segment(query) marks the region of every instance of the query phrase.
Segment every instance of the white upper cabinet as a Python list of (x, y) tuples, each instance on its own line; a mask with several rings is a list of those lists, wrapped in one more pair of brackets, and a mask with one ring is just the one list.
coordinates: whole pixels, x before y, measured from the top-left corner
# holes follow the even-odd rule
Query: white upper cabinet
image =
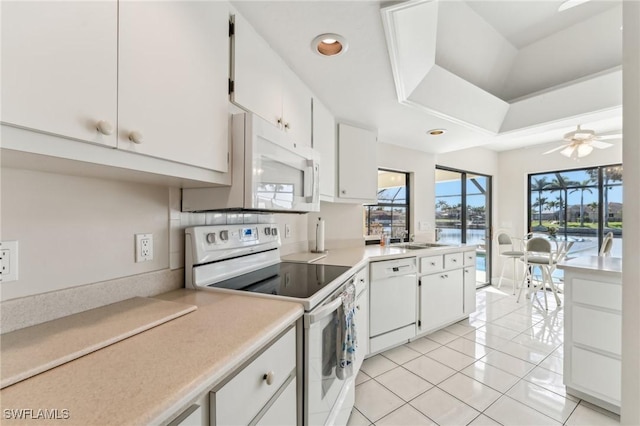
[(313, 99), (313, 148), (317, 150), (321, 156), (320, 179), (320, 197), (326, 201), (332, 201), (335, 196), (336, 188), (336, 127), (335, 118), (327, 108), (316, 98)]
[(118, 5), (116, 1), (84, 2), (46, 1), (3, 1), (1, 18), (2, 92), (1, 98), (2, 108), (1, 121), (5, 124), (113, 147), (116, 145), (117, 95), (117, 57)]
[(343, 123), (338, 123), (338, 196), (340, 200), (367, 203), (377, 201), (377, 136), (375, 132), (351, 126)]
[(268, 44), (241, 15), (235, 14), (233, 18), (234, 22), (232, 78), (233, 82), (233, 91), (230, 99), (238, 105), (260, 116), (292, 136), (295, 143), (311, 146), (311, 92), (304, 84), (287, 66)]
[(200, 167), (224, 172), (228, 171), (228, 60), (229, 56), (228, 23), (229, 10), (226, 2), (124, 2), (119, 5), (119, 73), (118, 148)]

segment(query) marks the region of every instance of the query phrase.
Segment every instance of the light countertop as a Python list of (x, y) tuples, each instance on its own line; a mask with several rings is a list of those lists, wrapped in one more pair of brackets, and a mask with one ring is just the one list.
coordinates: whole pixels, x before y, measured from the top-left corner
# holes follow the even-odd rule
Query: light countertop
[[(6, 388), (0, 391), (0, 404), (3, 413), (8, 409), (51, 409), (68, 410), (69, 417), (63, 424), (97, 425), (160, 424), (188, 407), (193, 401), (216, 385), (302, 316), (303, 310), (300, 304), (282, 301), (182, 289), (160, 295), (156, 298), (197, 306), (197, 310), (183, 316)], [(3, 419), (3, 424), (19, 424), (22, 422)]]
[(601, 256), (582, 256), (563, 261), (558, 264), (558, 268), (568, 271), (600, 272), (622, 274), (622, 259), (617, 257)]
[[(476, 247), (472, 245), (453, 245), (415, 250), (411, 250), (397, 246), (363, 245), (362, 246), (336, 249), (331, 249), (327, 251), (326, 256), (313, 262), (319, 264), (347, 266), (357, 268), (365, 265), (370, 261), (377, 261), (418, 256), (419, 257), (444, 254), (463, 251), (475, 251)], [(297, 254), (287, 256), (283, 256), (282, 260), (286, 261), (290, 256), (293, 260)]]

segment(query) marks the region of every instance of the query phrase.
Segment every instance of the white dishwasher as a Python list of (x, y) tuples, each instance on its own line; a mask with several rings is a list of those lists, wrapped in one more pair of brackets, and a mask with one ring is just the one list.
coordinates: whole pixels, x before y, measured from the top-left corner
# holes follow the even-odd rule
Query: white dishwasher
[(370, 353), (374, 353), (390, 347), (395, 346), (410, 339), (416, 335), (417, 306), (417, 264), (416, 257), (373, 262), (370, 266), (370, 320), (369, 324), (370, 336)]

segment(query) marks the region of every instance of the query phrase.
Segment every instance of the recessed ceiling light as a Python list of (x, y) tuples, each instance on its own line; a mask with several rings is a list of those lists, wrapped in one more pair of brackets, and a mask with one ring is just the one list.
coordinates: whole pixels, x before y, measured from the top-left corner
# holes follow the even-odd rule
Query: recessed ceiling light
[(322, 56), (335, 56), (343, 53), (347, 51), (348, 45), (345, 39), (341, 36), (337, 34), (328, 33), (326, 34), (322, 34), (314, 38), (311, 45), (313, 51)]
[(438, 136), (444, 134), (448, 130), (444, 129), (433, 129), (426, 132), (429, 133), (427, 134), (434, 136)]

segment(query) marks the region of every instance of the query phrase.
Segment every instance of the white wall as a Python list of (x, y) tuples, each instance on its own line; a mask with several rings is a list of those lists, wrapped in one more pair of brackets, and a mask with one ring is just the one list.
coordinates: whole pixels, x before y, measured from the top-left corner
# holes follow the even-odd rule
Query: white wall
[[(2, 224), (1, 235), (3, 241), (14, 240), (19, 241), (19, 281), (3, 282), (0, 288), (2, 301), (11, 299), (168, 268), (169, 264), (169, 246), (168, 217), (169, 193), (167, 187), (130, 183), (6, 168), (1, 169), (2, 202), (1, 209)], [(134, 263), (134, 237), (135, 233), (152, 233), (154, 240), (154, 259), (150, 262)]]
[(623, 250), (624, 255), (623, 270), (623, 288), (622, 292), (623, 306), (622, 341), (622, 396), (621, 423), (628, 425), (640, 425), (640, 350), (640, 287), (638, 283), (640, 275), (640, 204), (640, 192), (637, 187), (640, 182), (640, 113), (640, 3), (627, 1), (623, 3), (624, 19), (624, 36), (623, 91), (624, 95), (623, 114), (623, 130), (625, 138), (623, 146), (624, 158), (623, 162), (625, 183), (623, 215), (625, 216)]

